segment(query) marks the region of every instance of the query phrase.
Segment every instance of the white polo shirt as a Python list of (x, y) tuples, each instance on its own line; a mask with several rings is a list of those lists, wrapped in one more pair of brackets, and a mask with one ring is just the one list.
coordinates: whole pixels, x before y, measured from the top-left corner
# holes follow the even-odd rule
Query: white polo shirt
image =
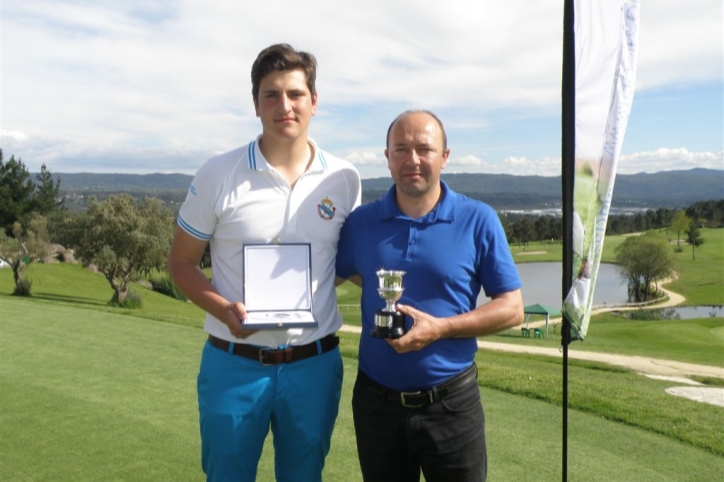
[(269, 347), (307, 344), (336, 331), (341, 325), (334, 285), (336, 251), (341, 227), (350, 212), (360, 204), (361, 188), (359, 175), (352, 164), (323, 151), (309, 138), (315, 155), (309, 169), (298, 179), (293, 189), (282, 175), (269, 165), (259, 149), (260, 136), (248, 145), (210, 159), (200, 168), (191, 184), (178, 218), (179, 226), (192, 236), (210, 242), (213, 284), (220, 294), (230, 301), (243, 301), (243, 245), (247, 243), (311, 243), (313, 312), (319, 324), (318, 328), (296, 328), (284, 330), (262, 330), (245, 339), (236, 339), (225, 324), (207, 313), (204, 330), (216, 337), (231, 341)]

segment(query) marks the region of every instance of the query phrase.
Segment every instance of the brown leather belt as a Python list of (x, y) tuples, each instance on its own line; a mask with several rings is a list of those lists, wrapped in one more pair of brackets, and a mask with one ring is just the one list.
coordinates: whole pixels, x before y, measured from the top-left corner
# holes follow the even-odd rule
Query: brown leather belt
[[(209, 335), (208, 340), (211, 345), (217, 348), (234, 354), (235, 355), (258, 361), (261, 365), (266, 366), (277, 365), (283, 363), (288, 363), (301, 360), (327, 352), (335, 348), (339, 345), (339, 337), (333, 334), (330, 334), (323, 338), (309, 344), (297, 346), (291, 346), (281, 349), (255, 347), (251, 345), (234, 343)], [(230, 345), (234, 347), (230, 350)]]

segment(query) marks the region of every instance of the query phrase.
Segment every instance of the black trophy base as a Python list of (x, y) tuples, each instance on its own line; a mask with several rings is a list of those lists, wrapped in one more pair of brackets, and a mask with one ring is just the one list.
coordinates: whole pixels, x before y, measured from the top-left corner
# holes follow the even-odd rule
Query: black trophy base
[(404, 334), (404, 315), (399, 312), (395, 312), (377, 311), (375, 315), (375, 325), (371, 331), (371, 335), (376, 338), (385, 338), (396, 339), (402, 337)]

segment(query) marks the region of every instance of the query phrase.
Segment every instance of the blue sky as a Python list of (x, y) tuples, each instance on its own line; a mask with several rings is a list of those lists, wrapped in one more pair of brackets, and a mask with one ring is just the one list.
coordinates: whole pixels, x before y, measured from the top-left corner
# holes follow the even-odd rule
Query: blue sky
[[(264, 2), (181, 0), (2, 0), (2, 49), (0, 143), (6, 157), (19, 156), (32, 172), (45, 163), (52, 172), (178, 172), (193, 174), (208, 157), (245, 144), (261, 131), (251, 100), (250, 66), (259, 51), (272, 43), (286, 42), (315, 54), (318, 60), (319, 109), (309, 133), (325, 150), (355, 163), (364, 177), (388, 176), (383, 153), (387, 126), (398, 113), (408, 108), (429, 108), (439, 114), (448, 129), (451, 158), (447, 172), (479, 172), (553, 176), (560, 174), (560, 105), (562, 0), (489, 2), (466, 0), (367, 0), (363, 2), (269, 0)], [(700, 167), (724, 169), (724, 9), (721, 0), (642, 0), (636, 92), (618, 167), (621, 174)]]

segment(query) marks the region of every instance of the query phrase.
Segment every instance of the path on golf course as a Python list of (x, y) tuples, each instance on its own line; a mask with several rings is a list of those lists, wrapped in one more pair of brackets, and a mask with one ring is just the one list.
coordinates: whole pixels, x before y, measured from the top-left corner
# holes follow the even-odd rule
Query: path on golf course
[[(693, 376), (703, 376), (724, 378), (724, 368), (647, 357), (613, 354), (569, 349), (569, 358), (599, 362), (626, 367), (643, 374), (687, 378)], [(556, 357), (562, 357), (562, 351), (557, 348), (530, 346), (518, 344), (482, 341), (478, 340), (478, 345), (480, 349), (542, 355)], [(340, 331), (360, 333), (362, 328), (355, 326), (343, 325)]]
[[(724, 378), (724, 368), (705, 365), (701, 365), (648, 357), (624, 355), (569, 349), (569, 358), (600, 362), (629, 368), (641, 374), (675, 377), (706, 376)], [(482, 349), (486, 349), (562, 357), (561, 349), (482, 341), (478, 341), (478, 346)], [(684, 302), (685, 298), (681, 295), (665, 289), (660, 286), (659, 289), (668, 295), (668, 299), (661, 304), (657, 304), (655, 308), (660, 308), (676, 306)], [(614, 310), (621, 311), (637, 309), (636, 307), (620, 307), (616, 308), (603, 308), (594, 310), (593, 314)], [(530, 323), (531, 326), (544, 325), (544, 321)], [(560, 318), (549, 320), (553, 324), (561, 322)], [(671, 281), (665, 280), (664, 283)]]

